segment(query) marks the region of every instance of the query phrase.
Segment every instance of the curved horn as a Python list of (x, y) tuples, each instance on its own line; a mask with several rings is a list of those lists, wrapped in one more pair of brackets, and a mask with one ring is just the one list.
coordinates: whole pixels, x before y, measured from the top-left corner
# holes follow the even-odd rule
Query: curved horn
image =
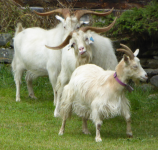
[(133, 54), (132, 50), (127, 46), (123, 44), (120, 43), (120, 45), (126, 49), (129, 49), (127, 50), (131, 51), (132, 55)]
[(113, 8), (109, 11), (104, 13), (94, 12), (96, 11), (84, 10), (79, 10), (75, 11), (75, 15), (78, 20), (85, 14), (91, 14), (100, 16), (104, 16), (108, 15), (112, 12), (114, 8)]
[(63, 43), (58, 46), (54, 47), (50, 47), (46, 45), (45, 46), (50, 49), (57, 50), (59, 50), (66, 46), (69, 42), (69, 41), (72, 37), (72, 33), (74, 32), (71, 32), (63, 42)]
[(65, 19), (68, 17), (70, 17), (70, 13), (69, 9), (65, 9), (67, 8), (63, 9), (57, 9), (47, 12), (43, 13), (39, 13), (35, 11), (33, 12), (36, 13), (37, 15), (44, 16), (49, 15), (54, 13), (58, 13), (62, 14)]
[(109, 30), (113, 27), (116, 21), (117, 17), (115, 19), (109, 26), (101, 28), (88, 26), (80, 28), (79, 30), (83, 30), (81, 31), (85, 32), (89, 30), (93, 31), (97, 33), (107, 32)]
[(123, 47), (127, 49), (117, 49), (117, 51), (121, 51), (128, 55), (132, 61), (134, 59), (134, 55), (130, 48), (123, 44), (119, 44)]

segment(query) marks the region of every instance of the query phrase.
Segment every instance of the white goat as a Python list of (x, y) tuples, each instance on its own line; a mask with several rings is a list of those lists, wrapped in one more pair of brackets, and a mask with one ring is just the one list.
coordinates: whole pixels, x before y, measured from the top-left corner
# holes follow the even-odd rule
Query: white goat
[(56, 89), (55, 89), (57, 93), (57, 99), (54, 100), (56, 107), (54, 113), (55, 118), (59, 116), (59, 114), (60, 100), (64, 86), (68, 83), (72, 74), (76, 67), (77, 67), (84, 64), (91, 63), (95, 64), (103, 68), (104, 69), (110, 69), (114, 70), (118, 62), (114, 52), (114, 50), (110, 39), (99, 35), (98, 33), (105, 32), (111, 29), (115, 23), (116, 19), (115, 19), (112, 24), (107, 27), (102, 28), (90, 27), (84, 27), (80, 28), (78, 32), (73, 32), (69, 34), (69, 35), (63, 43), (57, 47), (50, 47), (48, 48), (55, 49), (60, 49), (62, 48), (69, 43), (69, 45), (74, 48), (72, 48), (68, 50), (67, 51), (68, 47), (65, 47), (62, 51), (62, 56), (61, 71), (58, 77)]
[[(101, 16), (103, 16), (107, 15), (112, 12), (113, 8), (111, 11), (104, 13), (99, 13), (91, 11), (85, 10), (80, 10), (75, 12), (73, 16), (70, 16), (70, 12), (69, 9), (57, 9), (52, 11), (44, 13), (35, 13), (42, 16), (49, 15), (53, 13), (59, 13), (63, 15), (64, 19), (63, 18), (58, 16), (57, 19), (59, 19), (62, 23), (59, 24), (54, 28), (50, 30), (45, 30), (41, 28), (30, 28), (23, 30), (19, 25), (16, 31), (16, 35), (14, 39), (14, 46), (15, 52), (14, 57), (12, 63), (12, 67), (14, 74), (14, 78), (16, 85), (16, 101), (20, 101), (20, 85), (22, 74), (24, 70), (27, 70), (26, 77), (27, 87), (29, 92), (29, 96), (32, 98), (36, 98), (34, 94), (32, 86), (32, 82), (33, 78), (40, 76), (49, 76), (50, 81), (53, 87), (55, 87), (57, 79), (57, 77), (61, 69), (61, 51), (52, 51), (45, 47), (45, 45), (51, 45), (55, 46), (61, 44), (61, 43), (69, 33), (75, 29), (79, 28), (83, 21), (81, 22), (79, 21), (82, 15), (87, 14), (93, 14)], [(54, 91), (54, 97), (56, 97), (56, 93)]]
[(133, 136), (131, 128), (131, 124), (130, 111), (129, 106), (130, 106), (129, 102), (124, 93), (126, 88), (130, 90), (132, 89), (127, 83), (129, 79), (133, 80), (138, 79), (142, 81), (146, 81), (148, 77), (146, 73), (141, 66), (138, 58), (136, 57), (139, 51), (138, 48), (133, 55), (132, 51), (126, 46), (121, 44), (126, 49), (117, 49), (126, 53), (123, 58), (120, 62), (116, 67), (116, 71), (106, 71), (99, 67), (95, 65), (89, 64), (80, 66), (74, 71), (70, 80), (69, 84), (65, 86), (63, 91), (61, 104), (60, 111), (60, 115), (62, 116), (63, 120), (61, 128), (58, 135), (62, 135), (64, 133), (66, 120), (74, 111), (78, 116), (83, 118), (83, 133), (89, 134), (87, 127), (87, 120), (90, 119), (95, 123), (96, 127), (96, 138), (95, 136), (96, 143), (102, 141), (100, 134), (100, 130), (103, 119), (106, 118), (106, 119), (114, 117), (118, 115), (124, 116), (127, 123), (127, 131), (126, 133), (129, 138)]

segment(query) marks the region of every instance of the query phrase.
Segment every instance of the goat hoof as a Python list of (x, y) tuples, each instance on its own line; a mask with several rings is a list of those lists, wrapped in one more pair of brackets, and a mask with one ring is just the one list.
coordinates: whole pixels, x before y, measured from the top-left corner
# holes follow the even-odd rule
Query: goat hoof
[(91, 133), (87, 130), (86, 130), (82, 131), (82, 132), (87, 135), (91, 135)]
[(127, 133), (127, 138), (133, 138), (133, 134), (131, 133)]
[(31, 94), (30, 96), (29, 94), (29, 97), (36, 100), (37, 98), (37, 97)]
[(59, 113), (55, 111), (54, 113), (54, 117), (60, 117), (60, 114)]
[(59, 131), (58, 135), (60, 135), (60, 136), (64, 134), (64, 132), (63, 131)]
[(17, 97), (16, 102), (20, 102), (20, 98), (18, 98)]
[(95, 138), (95, 141), (98, 142), (102, 142), (102, 140), (99, 136), (99, 138)]

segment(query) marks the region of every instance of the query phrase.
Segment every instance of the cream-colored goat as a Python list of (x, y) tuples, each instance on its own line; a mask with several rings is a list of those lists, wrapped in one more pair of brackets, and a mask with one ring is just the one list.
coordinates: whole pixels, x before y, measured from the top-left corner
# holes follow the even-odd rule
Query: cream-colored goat
[(131, 89), (127, 83), (129, 79), (133, 80), (138, 79), (142, 81), (147, 81), (147, 75), (141, 66), (138, 58), (136, 57), (139, 51), (137, 49), (133, 55), (132, 51), (126, 46), (121, 44), (126, 49), (119, 49), (119, 51), (123, 51), (126, 53), (123, 58), (116, 67), (116, 71), (106, 71), (99, 67), (95, 65), (89, 64), (80, 66), (74, 71), (70, 80), (69, 84), (65, 86), (63, 91), (61, 105), (60, 110), (60, 114), (63, 120), (59, 135), (63, 135), (64, 131), (66, 120), (71, 114), (71, 112), (75, 112), (78, 116), (83, 118), (83, 133), (89, 134), (87, 127), (87, 120), (90, 119), (95, 123), (96, 127), (96, 139), (95, 137), (96, 142), (102, 141), (100, 134), (100, 130), (103, 119), (113, 118), (118, 115), (123, 115), (127, 123), (127, 131), (126, 133), (129, 138), (133, 136), (131, 128), (130, 108), (129, 107), (130, 105), (128, 100), (125, 96), (125, 88)]
[[(86, 23), (84, 21), (80, 21), (80, 18), (85, 14), (92, 14), (100, 16), (104, 16), (110, 14), (113, 10), (112, 8), (109, 12), (100, 13), (88, 10), (78, 10), (73, 13), (75, 14), (72, 14), (70, 10), (66, 8), (62, 9), (56, 9), (48, 12), (42, 13), (34, 12), (37, 14), (41, 16), (51, 15), (52, 14), (57, 13), (61, 14), (64, 18), (60, 17), (61, 16), (56, 16), (57, 19), (61, 21), (55, 28), (48, 30), (43, 29), (38, 27), (28, 28), (24, 30), (23, 31), (23, 27), (19, 24), (18, 25), (14, 39), (14, 51), (15, 51), (12, 63), (12, 69), (14, 74), (14, 78), (16, 86), (16, 101), (20, 101), (20, 86), (22, 75), (25, 70), (27, 70), (26, 77), (27, 86), (30, 98), (36, 98), (35, 94), (34, 96), (33, 86), (32, 82), (34, 78), (36, 78), (40, 76), (48, 76), (50, 80), (52, 87), (55, 88), (58, 75), (59, 75), (61, 68), (61, 58), (62, 54), (61, 50), (57, 51), (53, 51), (45, 47), (45, 45), (50, 45), (55, 46), (61, 44), (65, 39), (70, 32), (74, 30), (79, 28), (83, 23)], [(56, 96), (56, 92), (54, 92), (54, 99)]]
[[(57, 117), (60, 115), (59, 112), (61, 97), (64, 86), (68, 83), (73, 72), (78, 66), (90, 63), (95, 64), (101, 67), (106, 70), (109, 69), (114, 70), (116, 66), (118, 63), (112, 44), (111, 40), (98, 34), (99, 33), (107, 32), (109, 30), (113, 27), (116, 21), (116, 17), (115, 20), (107, 27), (100, 28), (96, 27), (83, 27), (78, 30), (80, 31), (75, 31), (71, 32), (64, 42), (60, 45), (56, 47), (50, 47), (48, 48), (55, 49), (59, 49), (63, 48), (62, 51), (61, 71), (58, 77), (57, 81), (57, 85), (55, 89), (55, 90), (57, 94), (56, 98), (54, 98), (54, 102), (56, 106), (54, 113), (54, 116)], [(65, 45), (69, 44), (69, 47)]]

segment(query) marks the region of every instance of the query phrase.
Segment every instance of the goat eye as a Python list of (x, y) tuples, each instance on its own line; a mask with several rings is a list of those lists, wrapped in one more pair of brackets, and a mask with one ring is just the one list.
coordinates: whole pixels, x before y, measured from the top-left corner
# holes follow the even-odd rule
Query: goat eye
[(79, 29), (79, 27), (76, 28)]
[(74, 47), (75, 43), (74, 43), (70, 46), (73, 47)]
[(135, 65), (135, 66), (132, 67), (135, 69), (137, 69), (139, 67)]
[(88, 39), (89, 38), (84, 39), (87, 41)]

